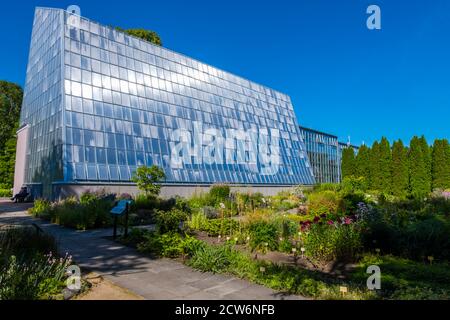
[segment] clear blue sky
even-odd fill
[[[298,120],[301,125],[336,134],[344,141],[350,134],[352,143],[358,144],[364,141],[369,144],[383,135],[390,140],[401,138],[408,142],[411,136],[425,134],[430,143],[435,138],[450,138],[450,0],[398,0],[380,1],[350,0],[234,1],[169,1],[8,1],[2,4],[0,16],[0,38],[2,42],[0,53],[0,78],[24,85],[34,6],[45,6],[65,8],[70,4],[80,5],[82,15],[102,23],[127,28],[137,27],[155,30],[161,35],[164,46],[291,95]],[[382,12],[382,31],[369,31],[366,27],[366,8],[371,4],[380,5]]]

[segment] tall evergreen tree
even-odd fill
[[[422,145],[421,139],[415,136],[411,140],[409,153],[408,155],[410,171],[409,177],[410,183],[410,191],[413,197],[423,197],[427,195],[430,190],[428,182],[429,180],[427,169],[427,156],[424,152],[423,143]]]
[[[355,156],[353,148],[349,147],[343,149],[342,154],[341,166],[342,178],[343,179],[347,177],[353,176],[355,173]]]
[[[409,179],[408,153],[402,141],[403,140],[399,140],[394,142],[392,150],[392,193],[396,196],[401,197],[405,197],[408,195]]]
[[[380,176],[380,167],[378,161],[379,161],[380,147],[378,141],[375,141],[372,146],[372,147],[370,151],[369,163],[370,175],[370,180],[369,178],[370,183],[369,188],[375,190],[379,190],[380,188],[381,181]]]
[[[432,150],[432,189],[445,189],[450,188],[450,147],[449,143],[447,139],[440,140],[435,140]]]
[[[392,167],[392,157],[390,145],[389,141],[383,136],[379,145],[379,156],[378,160],[379,172],[379,190],[380,190],[386,193],[391,193],[392,185],[392,175],[391,171]]]
[[[432,186],[432,176],[431,172],[432,166],[432,150],[427,142],[426,138],[422,135],[419,140],[420,142],[420,146],[421,146],[424,157],[426,172],[426,179],[424,187],[426,188],[427,192],[427,193],[431,192]]]
[[[361,145],[356,156],[355,161],[355,175],[358,177],[363,177],[365,180],[365,186],[367,189],[370,185],[370,168],[369,164],[370,160],[370,149],[365,145]]]

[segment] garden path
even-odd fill
[[[81,231],[66,228],[30,217],[26,211],[30,204],[15,204],[5,199],[0,199],[0,225],[11,224],[35,224],[56,237],[61,255],[67,253],[71,255],[83,272],[94,271],[115,284],[147,299],[216,300],[228,299],[233,300],[261,300],[284,299],[304,300],[304,297],[279,292],[231,276],[199,272],[179,262],[169,259],[153,259],[139,253],[135,250],[107,239],[112,235],[112,229],[104,229]]]

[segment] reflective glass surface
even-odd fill
[[[287,95],[281,93],[182,55],[80,17],[75,27],[70,21],[70,14],[62,10],[48,10],[65,15],[57,26],[62,27],[62,32],[53,32],[53,37],[63,34],[61,41],[62,47],[56,47],[55,66],[43,61],[45,57],[37,57],[38,64],[54,72],[55,94],[51,97],[56,98],[54,128],[59,133],[47,145],[62,145],[62,160],[64,182],[129,182],[137,166],[154,164],[164,168],[166,175],[166,183],[207,183],[224,182],[238,184],[268,184],[289,185],[314,183],[314,178],[290,99]],[[213,141],[223,141],[223,148],[211,153],[213,160],[204,156]],[[274,170],[266,170],[261,160],[267,158],[279,160]],[[23,117],[23,122],[34,121],[31,108]],[[43,22],[38,18],[34,28],[46,29],[49,34],[49,26],[36,26]],[[237,132],[245,132],[245,138],[229,136]],[[183,161],[174,165],[174,153]],[[36,117],[49,120],[47,112]],[[34,40],[32,46],[47,47]],[[38,70],[28,69],[29,78]],[[26,91],[33,91],[32,86],[27,86]],[[36,102],[36,108],[42,106],[42,102]],[[183,140],[179,152],[174,152]],[[61,98],[55,91],[64,93]],[[257,143],[249,137],[257,137]],[[59,80],[62,73],[63,83]],[[203,134],[196,135],[197,130]],[[184,141],[186,135],[190,138]]]
[[[63,11],[54,9],[37,9],[35,13],[24,94],[20,123],[29,125],[28,147],[26,156],[25,181],[29,183],[37,182],[43,184],[43,194],[51,194],[52,182],[63,180],[62,159],[62,83],[61,79],[62,63],[62,35]]]

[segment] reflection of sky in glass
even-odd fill
[[[174,52],[151,44],[81,18],[79,29],[64,25],[64,30],[59,30],[62,10],[37,9],[28,76],[36,79],[27,80],[26,94],[35,95],[26,99],[22,122],[33,122],[36,137],[49,136],[47,128],[52,127],[54,133],[51,139],[41,139],[38,146],[31,145],[30,172],[38,168],[41,155],[33,154],[35,150],[47,150],[61,138],[63,147],[64,181],[129,181],[134,170],[141,165],[158,165],[164,168],[169,182],[210,183],[214,182],[288,184],[313,183],[313,179],[290,100],[288,96]],[[280,152],[280,165],[276,174],[260,175],[243,163],[190,163],[176,170],[170,167],[171,144],[174,131],[181,129],[193,132],[193,123],[202,123],[204,128],[216,129],[225,137],[228,129],[238,129],[250,133],[266,135],[269,154],[278,143]],[[35,77],[39,70],[46,75],[44,97],[39,97],[33,86],[42,86],[34,81],[42,80],[43,76]],[[225,144],[224,155],[235,152],[239,144]],[[34,113],[49,97],[55,100],[43,108],[38,115]],[[60,112],[61,85],[63,89],[64,111]],[[60,43],[65,47],[62,60],[60,54]],[[280,137],[273,137],[268,133],[278,131]],[[60,83],[61,70],[64,74],[64,85]],[[43,21],[42,16],[53,16]],[[43,118],[42,123],[37,123],[37,118]],[[39,50],[47,50],[44,56]],[[59,69],[63,60],[63,70]]]

